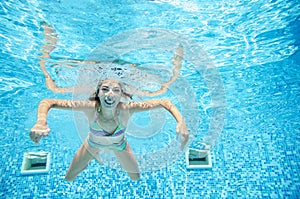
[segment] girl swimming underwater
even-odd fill
[[[170,112],[177,122],[176,132],[180,137],[182,142],[181,147],[183,149],[187,142],[189,137],[187,128],[184,120],[181,114],[173,103],[167,99],[156,99],[139,102],[123,102],[122,99],[131,98],[131,94],[128,94],[124,89],[122,82],[114,79],[108,79],[100,81],[93,95],[87,101],[80,100],[45,99],[41,101],[38,108],[37,121],[30,131],[30,138],[37,144],[42,137],[46,137],[49,134],[50,130],[47,124],[47,114],[51,108],[72,110],[84,112],[89,122],[89,132],[87,137],[78,150],[73,159],[65,177],[66,181],[73,181],[88,165],[91,160],[96,159],[99,163],[103,163],[99,156],[99,151],[105,149],[112,150],[123,168],[132,180],[140,180],[140,173],[136,158],[129,144],[126,139],[126,127],[131,116],[135,113],[158,108],[163,108]],[[42,54],[40,64],[42,70],[46,78],[47,87],[54,91],[59,90],[59,92],[67,92],[69,89],[57,88],[47,71],[45,65],[44,58],[50,57],[49,53],[55,48],[46,46],[58,42],[51,25],[44,25],[44,32],[47,43]],[[181,65],[182,57],[182,49],[178,48],[173,60],[175,75],[178,75],[178,69]],[[175,80],[174,76],[166,85]],[[165,85],[161,90],[162,93],[166,87]]]

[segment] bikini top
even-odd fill
[[[126,129],[126,127],[124,127],[120,121],[120,118],[119,120],[119,124],[113,133],[109,133],[109,132],[103,130],[100,126],[98,122],[99,115],[98,111],[96,117],[94,121],[90,126],[90,132],[95,135],[98,136],[116,136],[120,135],[124,133]]]

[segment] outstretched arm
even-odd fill
[[[50,109],[53,108],[71,110],[71,109],[80,111],[93,110],[94,107],[95,109],[96,103],[97,102],[91,101],[77,101],[69,100],[49,99],[45,99],[40,102],[38,109],[37,116],[37,121],[30,131],[30,138],[36,143],[38,143],[41,138],[41,137],[45,137],[49,134],[50,130],[47,124],[47,116]]]
[[[43,24],[42,25],[43,31],[45,42],[44,40],[44,44],[41,48],[42,55],[40,57],[40,62],[39,60],[40,67],[44,75],[46,81],[46,85],[51,91],[61,93],[68,92],[72,92],[73,88],[74,87],[61,88],[56,86],[55,82],[52,79],[49,73],[47,72],[46,67],[47,60],[45,60],[50,58],[50,54],[55,48],[58,40],[57,35],[54,30],[53,27],[45,23]]]
[[[161,107],[164,108],[170,112],[177,122],[176,133],[180,135],[182,141],[181,148],[182,149],[183,149],[187,142],[189,137],[187,128],[184,120],[180,112],[177,108],[170,100],[164,99],[161,99],[157,100],[151,100],[140,102],[131,102],[127,104],[128,108],[131,113],[139,112]]]
[[[172,83],[178,78],[180,74],[180,70],[182,66],[182,62],[184,50],[182,45],[179,45],[175,51],[174,55],[172,59],[173,67],[173,75],[169,80],[169,81],[162,83],[160,90],[154,91],[153,92],[142,90],[135,90],[135,94],[137,94],[145,96],[155,96],[160,94],[165,93]]]
[[[131,63],[123,60],[117,59],[112,62],[108,62],[103,60],[95,61],[91,61],[75,59],[71,60],[64,59],[60,59],[56,58],[55,60],[51,60],[51,56],[50,55],[51,53],[56,47],[58,40],[57,34],[52,26],[46,23],[42,24],[44,39],[44,43],[41,47],[41,54],[39,63],[41,70],[44,75],[46,83],[46,87],[52,91],[56,93],[60,93],[71,92],[76,88],[76,86],[68,87],[58,87],[51,77],[46,68],[46,64],[48,63],[52,63],[56,65],[63,65],[70,68],[75,67],[82,65],[93,65],[101,63],[108,63],[106,64],[112,63],[121,64],[119,65],[127,64],[130,66],[134,67],[138,64]],[[81,87],[79,86],[78,85],[77,89]],[[94,67],[90,67],[88,68],[92,68]],[[95,71],[96,73],[96,69],[94,69]]]

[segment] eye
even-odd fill
[[[108,92],[110,90],[106,87],[102,87],[101,90],[103,92]]]
[[[113,88],[113,92],[120,93],[121,92],[120,88]]]

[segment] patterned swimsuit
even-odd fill
[[[119,124],[116,129],[113,133],[108,133],[110,132],[105,131],[99,126],[98,121],[98,112],[97,115],[94,121],[90,126],[90,131],[87,141],[90,146],[94,148],[109,148],[109,149],[121,151],[125,149],[127,144],[127,142],[125,136],[125,131],[126,129],[121,123],[119,119]],[[120,139],[122,140],[117,143],[116,143],[109,145],[103,145],[98,143],[91,138],[93,137],[103,137],[107,138],[110,137],[123,137]]]

